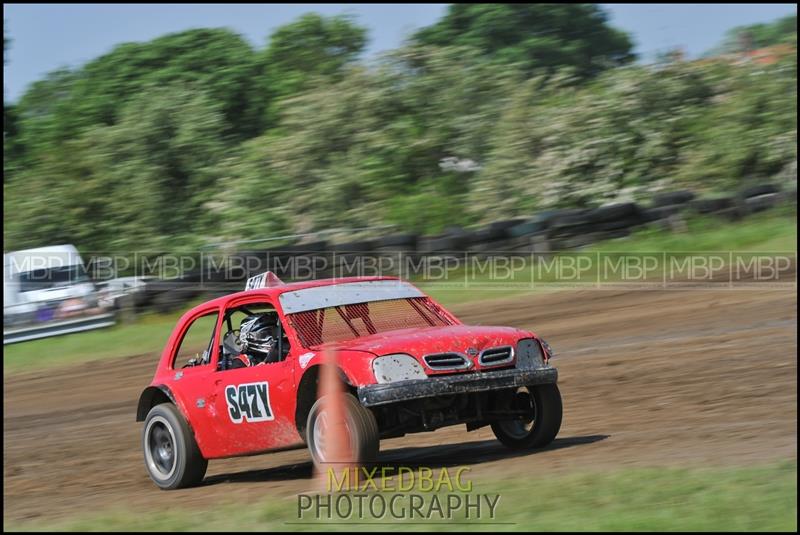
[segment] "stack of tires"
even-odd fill
[[[374,240],[362,240],[330,245],[329,250],[331,254],[328,263],[333,270],[333,274],[337,277],[360,276],[376,275],[380,273],[372,273],[371,263],[373,256],[374,244]],[[323,278],[325,277],[319,276],[316,278]],[[321,273],[317,269],[316,273]]]
[[[153,310],[159,313],[165,313],[172,312],[179,309],[188,301],[194,298],[200,293],[199,273],[190,277],[191,281],[183,278],[171,280],[158,280],[147,282],[142,292],[143,296],[143,306],[150,310]],[[196,283],[193,279],[197,279]]]
[[[643,224],[645,220],[642,210],[636,203],[618,203],[592,208],[560,210],[552,215],[548,222],[548,236],[554,249],[559,250],[580,248],[599,241],[627,236],[631,228]]]
[[[476,230],[453,227],[436,236],[421,236],[411,233],[398,233],[374,239],[353,241],[331,245],[325,241],[290,245],[268,250],[238,252],[231,256],[228,263],[194,270],[177,279],[148,282],[135,303],[136,308],[147,308],[166,313],[177,309],[200,292],[227,293],[241,289],[244,280],[256,274],[271,270],[284,281],[337,276],[382,274],[408,277],[409,261],[418,262],[422,256],[454,257],[463,258],[463,254],[530,253],[546,255],[556,251],[580,248],[599,241],[627,236],[633,228],[643,224],[658,224],[670,229],[685,228],[682,217],[686,213],[707,214],[735,219],[772,208],[784,202],[796,202],[796,188],[785,192],[775,183],[756,183],[732,195],[698,197],[693,191],[678,190],[656,194],[646,207],[630,202],[595,207],[544,211],[529,218],[513,218],[492,222]]]
[[[686,190],[679,190],[670,192],[661,193],[654,196],[651,201],[650,206],[643,211],[643,215],[646,222],[664,222],[672,216],[679,214],[688,209],[690,203],[694,200],[696,196],[694,192]]]
[[[491,253],[512,251],[518,248],[514,236],[510,233],[511,229],[521,224],[524,224],[526,220],[522,218],[503,220],[490,223],[474,232],[471,241],[467,246],[467,250],[471,252],[484,253]]]
[[[270,250],[266,266],[259,266],[259,270],[253,270],[249,275],[250,277],[266,271],[272,271],[280,279],[286,281],[329,277],[333,275],[333,270],[329,243],[324,240],[302,244],[290,245]]]
[[[383,274],[393,276],[402,276],[404,271],[404,265],[408,260],[416,258],[417,245],[419,237],[417,234],[407,233],[389,235],[379,238],[374,241],[374,254]]]
[[[462,254],[473,240],[475,232],[467,231],[459,227],[450,227],[440,234],[432,236],[421,236],[418,241],[417,252],[423,255],[440,254]]]
[[[778,186],[768,183],[751,186],[745,189],[740,193],[744,208],[748,214],[759,212],[773,208],[779,204],[785,197]]]

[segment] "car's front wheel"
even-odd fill
[[[362,464],[375,461],[379,450],[379,429],[374,414],[368,409],[364,407],[351,394],[341,394],[343,413],[343,425],[335,421],[329,403],[331,399],[326,396],[317,400],[309,413],[306,429],[306,440],[313,462],[318,465],[330,462],[350,461]],[[338,454],[346,454],[348,458],[333,458]],[[341,440],[344,444],[331,444],[336,440]]]
[[[498,440],[511,449],[524,449],[545,447],[554,440],[560,429],[562,418],[562,401],[558,387],[554,384],[527,387],[522,387],[514,391],[504,392],[498,399],[498,408],[508,410],[518,416],[512,419],[502,420],[492,423],[491,427]]]
[[[193,435],[185,420],[176,407],[168,402],[153,406],[146,418],[142,438],[146,470],[156,485],[163,489],[175,489],[195,485],[201,482],[206,472],[208,461],[202,457]]]

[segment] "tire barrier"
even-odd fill
[[[149,281],[136,297],[135,310],[174,311],[199,294],[198,283],[203,282],[203,293],[225,294],[241,289],[243,281],[259,272],[272,271],[285,280],[290,280],[292,262],[314,255],[325,267],[313,266],[315,275],[320,278],[353,274],[346,270],[356,270],[361,259],[376,261],[391,257],[406,256],[416,260],[427,255],[446,257],[462,254],[503,252],[548,254],[552,251],[579,249],[600,241],[627,236],[639,226],[652,225],[666,229],[679,229],[685,227],[683,217],[687,212],[732,219],[771,209],[782,204],[797,202],[796,189],[782,189],[770,182],[745,187],[738,194],[718,197],[700,197],[688,189],[655,194],[647,205],[628,202],[585,208],[546,210],[529,217],[512,218],[488,223],[474,230],[451,226],[438,235],[423,236],[413,233],[397,233],[375,238],[333,244],[323,240],[302,244],[293,244],[266,250],[240,251],[227,256],[228,263],[211,270],[206,266],[189,272],[179,279]],[[232,264],[241,269],[229,269]]]
[[[780,194],[777,192],[773,192],[769,193],[766,193],[745,198],[745,204],[749,213],[754,213],[759,212],[773,208],[780,202],[781,198]]]
[[[710,214],[732,208],[736,206],[736,198],[732,196],[729,197],[703,198],[693,200],[690,204],[692,209],[699,214]]]
[[[513,219],[493,222],[484,227],[477,232],[476,241],[497,241],[506,239],[513,236],[509,233],[511,229],[526,222],[524,218]]]
[[[780,188],[773,184],[769,183],[760,184],[751,186],[742,190],[741,195],[744,199],[761,196],[767,194],[776,194],[780,192]]]
[[[387,236],[376,239],[375,245],[377,250],[390,248],[392,249],[407,248],[412,249],[416,249],[419,236],[415,234],[396,234]]]
[[[628,202],[608,205],[597,208],[588,214],[589,220],[593,222],[612,222],[622,220],[641,220],[641,209],[636,203]]]
[[[670,205],[657,206],[643,210],[642,214],[644,222],[652,222],[667,219],[671,216],[678,214],[684,211],[687,207],[682,204],[674,204]]]
[[[694,192],[687,190],[677,190],[679,191],[668,192],[657,194],[651,199],[651,207],[658,207],[672,205],[683,205],[688,203],[696,198],[696,194]]]

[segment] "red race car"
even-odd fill
[[[284,284],[270,272],[249,279],[245,291],[218,298],[193,308],[181,317],[162,354],[153,381],[140,395],[136,421],[144,421],[142,443],[147,473],[160,488],[173,489],[199,483],[205,475],[208,459],[245,455],[307,445],[314,463],[325,462],[326,411],[317,394],[323,356],[333,351],[344,388],[345,427],[358,462],[372,462],[378,453],[379,440],[464,423],[468,431],[489,425],[498,439],[509,448],[537,448],[552,443],[561,426],[562,406],[550,347],[532,332],[508,327],[467,326],[412,284],[392,277],[356,277]]]

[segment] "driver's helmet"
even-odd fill
[[[242,322],[240,326],[239,342],[242,352],[247,354],[259,361],[267,360],[276,345],[275,335],[276,319],[269,314],[247,316]]]

